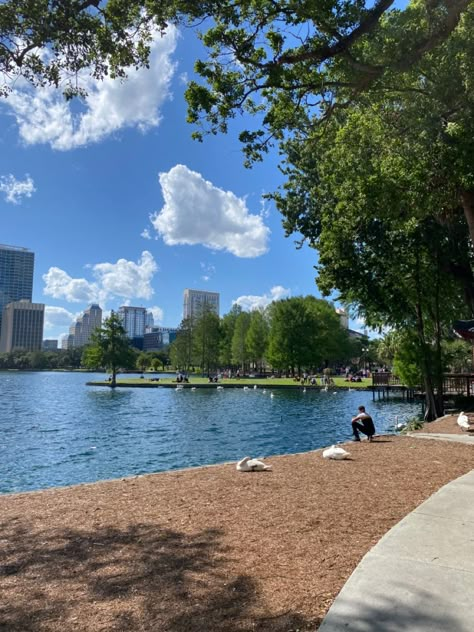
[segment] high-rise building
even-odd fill
[[[44,339],[42,345],[43,350],[48,351],[56,351],[58,348],[58,340],[56,339]]]
[[[147,316],[147,310],[143,307],[121,306],[118,311],[120,317],[127,336],[130,339],[143,337],[145,333],[145,329]]]
[[[6,245],[0,245],[0,333],[1,333],[3,310],[9,303],[24,299],[31,301],[32,297],[34,262],[34,253],[26,248]]]
[[[83,314],[70,326],[68,335],[65,344],[67,349],[81,347],[89,343],[93,332],[102,325],[102,310],[98,304],[92,304],[89,308],[85,310]]]
[[[45,305],[22,299],[18,301],[11,302],[3,309],[2,326],[0,337],[0,353],[9,353],[18,349],[32,351],[41,350],[42,346]]]
[[[199,290],[185,289],[184,292],[183,318],[198,318],[206,307],[215,313],[219,316],[219,293],[203,291]]]

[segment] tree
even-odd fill
[[[182,321],[178,330],[176,338],[170,346],[170,358],[173,365],[176,369],[181,369],[185,371],[188,371],[193,361],[194,329],[192,318],[187,318]]]
[[[326,118],[337,109],[345,108],[367,92],[382,90],[397,83],[401,76],[448,38],[470,7],[469,0],[412,1],[402,10],[392,8],[393,0],[379,0],[373,3],[335,1],[327,4],[309,0],[298,2],[274,2],[270,0],[249,0],[244,2],[220,2],[213,6],[214,23],[201,37],[209,52],[207,59],[196,63],[196,69],[207,86],[192,81],[187,91],[190,122],[203,122],[211,133],[227,132],[229,119],[244,111],[257,116],[257,129],[243,131],[240,137],[250,162],[261,158],[273,141],[280,142],[294,132],[312,128],[317,119]],[[198,131],[195,135],[200,139],[203,133]]]
[[[166,3],[155,2],[153,14],[145,10],[146,0],[109,0],[105,2],[97,0],[5,0],[0,4],[0,70],[5,80],[0,93],[8,94],[9,86],[19,76],[36,86],[51,85],[62,88],[68,97],[82,93],[81,80],[85,71],[99,80],[107,75],[116,78],[124,78],[127,68],[147,65],[150,49],[150,40],[154,31],[166,28],[165,15],[170,7],[166,7]]]
[[[259,310],[253,310],[250,315],[250,323],[247,331],[245,343],[248,351],[248,355],[250,362],[254,363],[255,368],[259,365],[262,367],[268,344],[269,327],[264,312]]]
[[[232,363],[239,366],[244,374],[249,359],[246,339],[250,324],[250,313],[243,311],[237,316],[232,339]]]
[[[221,335],[220,328],[220,321],[219,316],[212,311],[209,306],[205,306],[202,312],[196,320],[194,327],[194,337],[193,341],[196,364],[199,364],[202,370],[208,374],[213,369],[217,367],[219,359],[219,348]]]
[[[221,320],[221,334],[220,357],[220,362],[222,366],[229,367],[233,365],[232,354],[232,342],[236,323],[238,316],[242,313],[242,309],[240,305],[234,304],[231,309]]]
[[[84,365],[90,368],[94,368],[103,367],[110,371],[112,375],[110,385],[113,389],[116,385],[116,375],[119,368],[134,368],[136,363],[136,357],[134,352],[131,347],[121,320],[120,316],[112,311],[110,316],[104,320],[101,327],[96,329],[91,336],[92,344],[84,349],[83,360]]]

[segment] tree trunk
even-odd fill
[[[462,190],[460,195],[465,217],[467,223],[472,244],[474,245],[474,190]]]

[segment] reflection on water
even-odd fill
[[[86,387],[85,382],[98,376],[75,373],[22,373],[0,372],[0,492],[20,491],[99,480],[240,459],[246,454],[261,456],[305,451],[350,439],[350,418],[363,403],[373,415],[378,433],[391,431],[395,423],[420,413],[419,406],[398,401],[372,402],[371,392],[352,391],[328,392],[275,390],[271,398],[271,388],[263,389],[196,390],[154,389],[115,389]]]

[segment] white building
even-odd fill
[[[98,304],[92,304],[70,327],[68,337],[67,335],[66,349],[81,347],[89,343],[93,332],[102,325],[102,310]]]
[[[199,290],[185,289],[184,292],[183,318],[197,318],[203,311],[206,306],[209,309],[219,316],[219,293],[203,291]]]
[[[121,306],[117,312],[120,317],[128,338],[144,337],[147,318],[147,310],[143,307]]]
[[[341,327],[347,330],[349,327],[349,320],[347,312],[342,308],[336,308],[336,313],[339,315]]]

